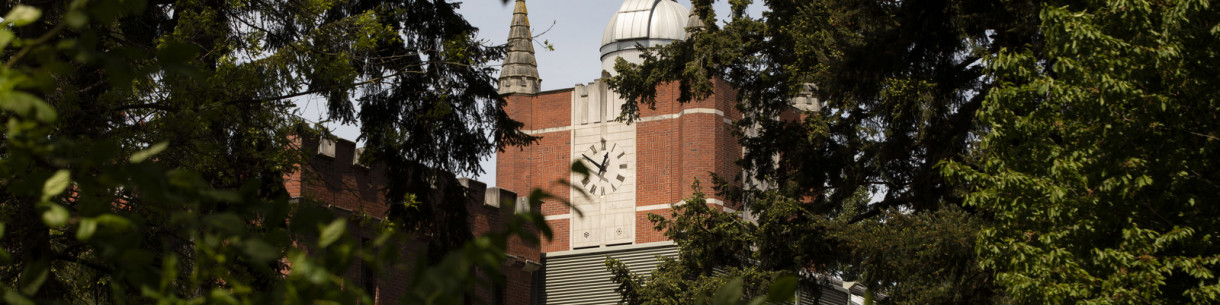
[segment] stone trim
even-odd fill
[[[637,206],[635,210],[638,212],[643,211],[649,211],[669,209],[680,206],[686,203],[685,200],[670,204],[658,204],[643,206]],[[718,199],[712,198],[706,198],[705,201],[710,204],[719,206],[726,210],[733,212],[737,211],[726,207],[723,201]]]
[[[727,124],[732,124],[732,120],[726,117],[723,111],[711,108],[694,108],[690,109],[686,109],[678,113],[645,117],[642,117],[636,120],[636,123],[657,121],[681,118],[683,115],[690,114],[714,114],[723,117],[723,121]],[[540,129],[526,130],[522,130],[522,132],[531,135],[535,135],[556,132],[563,132],[573,130],[573,126],[564,126],[558,127]]]
[[[616,246],[602,246],[594,248],[590,248],[574,250],[550,252],[545,254],[548,258],[587,254],[591,254],[609,252],[616,252],[655,247],[670,246],[676,245],[675,241],[669,240],[655,242]]]
[[[569,214],[551,215],[544,216],[544,220],[548,221],[555,220],[571,219],[572,218],[572,214],[568,213]]]
[[[720,110],[711,108],[694,108],[690,109],[685,109],[678,113],[674,114],[669,114],[645,117],[642,117],[636,120],[638,122],[646,122],[663,120],[670,119],[677,119],[687,114],[714,114],[723,117],[725,116],[724,112]]]
[[[562,127],[546,128],[542,129],[530,130],[522,130],[522,132],[531,135],[546,134],[544,133],[562,132],[571,131],[573,126],[564,126]]]

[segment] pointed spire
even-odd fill
[[[510,28],[510,32],[507,42],[507,52],[499,78],[499,94],[535,94],[539,92],[541,78],[539,78],[530,29],[525,0],[516,0],[513,18]]]
[[[693,7],[690,11],[686,28],[686,39],[690,39],[694,33],[691,32],[706,30],[706,26],[701,17],[699,16],[695,7]]]
[[[687,28],[704,28],[705,24],[702,19],[698,14],[696,10],[692,9],[689,15],[687,24]]]

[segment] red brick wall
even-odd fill
[[[299,170],[285,174],[285,187],[293,197],[300,197],[309,201],[338,208],[341,215],[352,216],[349,212],[384,219],[389,210],[383,192],[387,179],[383,165],[376,164],[368,168],[351,164],[356,150],[355,143],[344,140],[338,140],[334,158],[317,155],[318,139],[296,139],[294,143],[309,154],[308,163],[296,166]],[[482,194],[473,194],[468,203],[469,219],[472,233],[476,236],[492,232],[498,232],[504,228],[504,217],[508,215],[507,207],[497,208],[484,205]],[[397,304],[400,297],[410,289],[409,276],[412,271],[391,269],[377,276],[378,288],[376,294],[376,304]],[[506,304],[529,304],[533,276],[521,269],[521,263],[501,269],[506,279],[504,293]],[[518,258],[535,262],[540,261],[541,253],[538,245],[529,244],[518,238],[513,238],[509,241],[507,253]],[[398,246],[405,257],[403,261],[411,265],[424,245],[416,242]],[[355,283],[362,283],[363,263],[357,261],[344,275]],[[358,238],[376,239],[371,232],[365,232],[355,226],[357,221],[350,221],[350,231]],[[490,301],[493,290],[488,287],[479,287],[473,297]]]
[[[518,304],[530,304],[532,287],[532,273],[515,268],[504,271],[507,280],[504,289],[505,304],[515,305]],[[543,271],[534,271],[538,273]]]
[[[374,304],[398,304],[400,300],[410,289],[412,272],[404,267],[413,264],[417,261],[417,257],[427,245],[417,241],[409,241],[401,244],[393,245],[402,256],[398,260],[403,263],[392,266],[385,266],[385,272],[379,273],[372,277],[377,283],[373,291],[367,291],[374,300]],[[366,288],[364,272],[377,269],[371,266],[367,268],[364,261],[355,260],[342,275],[351,284],[340,289]],[[369,227],[361,227],[359,221],[348,221],[347,232],[354,240],[359,241],[363,239],[373,240],[377,238],[377,233]],[[293,243],[296,247],[300,248],[310,255],[318,254],[318,249],[311,248],[305,243]],[[347,217],[353,217],[353,214],[340,210],[335,212],[336,216]],[[371,245],[371,243],[356,242],[357,250]],[[368,249],[373,252],[377,249]],[[289,263],[285,258],[284,262]]]
[[[641,117],[680,113],[684,109],[709,108],[721,111],[725,116],[707,113],[687,113],[675,120],[663,120],[638,123],[637,178],[644,182],[637,186],[637,205],[643,206],[666,203],[674,203],[689,197],[691,193],[690,185],[696,178],[700,180],[709,198],[723,199],[711,190],[712,182],[710,172],[714,172],[727,179],[734,179],[740,174],[740,168],[734,164],[741,154],[741,148],[732,132],[732,125],[724,122],[724,118],[739,119],[741,114],[733,107],[737,91],[729,89],[723,82],[717,81],[713,96],[706,99],[685,104],[677,104],[677,84],[664,84],[658,91],[657,110],[641,110]]]
[[[723,200],[721,196],[713,194],[710,171],[724,178],[736,181],[742,171],[734,162],[740,158],[741,148],[732,132],[732,125],[723,121],[725,117],[738,120],[741,116],[735,107],[737,92],[721,80],[714,80],[714,94],[705,99],[684,104],[677,103],[678,89],[676,82],[659,85],[655,109],[641,107],[640,118],[677,114],[689,109],[713,109],[721,111],[725,116],[707,113],[685,113],[679,118],[632,123],[637,125],[636,170],[636,206],[676,203],[691,196],[691,183],[696,179],[700,180],[708,197]],[[501,187],[521,191],[523,195],[536,188],[541,188],[558,197],[568,200],[569,188],[553,182],[570,177],[571,131],[563,130],[554,132],[534,134],[543,138],[538,144],[523,148],[510,148],[498,155],[497,182]],[[510,95],[506,110],[510,117],[523,122],[527,130],[567,127],[571,122],[571,90],[540,93],[536,96]],[[570,218],[547,221],[555,232],[555,240],[543,242],[542,252],[568,251]],[[666,210],[636,212],[636,243],[664,241],[664,236],[654,231],[646,216],[649,212],[668,215]],[[540,206],[544,215],[558,215],[569,214],[569,208],[556,201],[549,201]],[[730,202],[729,207],[739,206]]]
[[[385,200],[383,189],[386,184],[386,174],[382,165],[367,167],[354,165],[353,160],[356,143],[341,139],[336,142],[335,156],[333,158],[317,154],[318,139],[303,139],[302,146],[308,153],[309,163],[296,166],[302,170],[285,175],[293,180],[286,179],[285,183],[293,197],[301,197],[373,217],[384,218],[388,212],[388,206]],[[293,188],[298,189],[294,194]]]
[[[569,213],[569,207],[562,202],[569,199],[569,188],[565,185],[558,183],[560,179],[568,178],[571,163],[570,154],[571,137],[569,132],[555,132],[551,133],[540,134],[541,138],[538,144],[523,148],[509,148],[497,157],[497,184],[502,188],[516,190],[520,190],[520,196],[527,196],[535,189],[541,189],[558,198],[544,200],[538,209],[545,215],[561,215]],[[566,248],[567,243],[565,230],[563,240],[557,233],[556,240],[543,242],[543,249],[553,249],[553,245],[563,244]],[[567,227],[566,219],[563,226]]]
[[[545,200],[540,207],[544,215],[558,215],[567,214],[571,211],[562,201],[570,200],[570,186],[560,183],[560,181],[569,179],[572,160],[570,148],[571,144],[571,134],[565,131],[543,134],[543,138],[539,144],[534,150],[530,159],[535,166],[528,167],[533,178],[531,191],[534,188],[540,188],[558,198]]]
[[[297,198],[301,196],[301,191],[302,175],[301,166],[298,164],[294,164],[289,171],[284,174],[283,176],[285,188],[290,197]],[[290,145],[289,149],[300,151],[303,151],[302,140],[300,136],[296,135],[289,135],[288,138]]]
[[[571,126],[571,103],[573,90],[567,90],[546,92],[535,96],[533,103],[533,119],[534,123],[532,129],[540,129]]]
[[[536,146],[528,146],[523,148],[513,147],[508,147],[497,155],[497,186],[501,188],[513,190],[518,190],[520,196],[527,196],[534,187],[532,183],[532,171],[530,165],[531,156]]]
[[[571,160],[570,156],[571,136],[569,131],[554,132],[534,134],[540,137],[539,143],[525,147],[511,147],[497,156],[497,183],[499,187],[518,191],[521,196],[526,196],[535,189],[541,189],[559,198],[544,200],[539,208],[544,215],[561,215],[570,213],[568,207],[561,202],[569,199],[569,187],[556,183],[569,177]],[[571,90],[543,92],[536,96],[513,95],[509,97],[508,104],[505,109],[513,119],[523,122],[526,130],[538,130],[570,126],[571,119]],[[568,242],[568,219],[548,221],[555,233],[554,240],[542,240],[542,252],[549,252],[567,250]]]
[[[682,155],[679,139],[681,135],[679,128],[681,121],[677,120],[660,120],[654,121],[637,123],[636,176],[636,202],[637,206],[671,203],[677,202],[685,188],[677,181],[681,179],[681,163]]]
[[[518,191],[522,196],[526,196],[534,189],[541,188],[551,194],[564,200],[568,200],[569,192],[566,186],[556,184],[559,180],[568,178],[571,163],[570,156],[571,134],[566,131],[535,134],[541,138],[538,143],[525,147],[511,147],[497,156],[497,184],[502,188]],[[505,108],[509,116],[524,123],[526,130],[537,130],[570,126],[571,104],[571,90],[544,93],[534,97],[518,95],[510,96],[509,105]],[[546,200],[540,207],[544,215],[559,215],[568,213],[566,206],[561,204],[559,200]]]
[[[638,123],[637,178],[641,183],[637,184],[637,206],[675,203],[690,197],[693,193],[691,186],[695,179],[699,180],[707,197],[724,201],[723,197],[714,193],[711,173],[715,173],[725,179],[737,181],[742,169],[734,163],[741,157],[741,148],[732,131],[734,127],[724,121],[725,117],[738,120],[741,116],[734,106],[736,102],[736,90],[731,89],[724,82],[716,80],[714,93],[706,99],[684,104],[677,103],[678,92],[676,83],[663,84],[658,90],[656,109],[641,110],[641,117],[681,113],[684,109],[709,108],[721,111],[725,116],[708,113],[685,113],[675,120],[661,120]],[[669,210],[637,212],[636,219],[637,243],[664,241],[663,233],[652,229],[653,225],[647,218],[647,214],[652,213],[669,217]],[[728,203],[729,207],[736,207],[740,204]]]
[[[570,243],[570,219],[560,219],[556,220],[550,220],[546,223],[551,227],[553,234],[553,240],[542,240],[542,251],[543,253],[569,250]]]
[[[569,126],[571,122],[571,96],[573,89],[543,92],[537,95],[511,95],[506,97],[507,103],[505,110],[511,118],[524,124],[523,129],[530,130]]]
[[[664,241],[669,240],[664,236],[665,230],[655,230],[651,222],[648,218],[649,213],[659,215],[667,219],[671,219],[671,210],[667,209],[663,210],[643,211],[636,211],[636,243],[644,243]]]
[[[530,289],[533,277],[530,272],[525,272],[521,268],[524,264],[516,263],[500,270],[505,281],[505,285],[502,291],[505,304],[528,304],[530,300]],[[504,228],[503,218],[511,212],[507,207],[497,208],[480,204],[468,206],[471,216],[472,231],[476,236],[494,232],[501,232]],[[510,238],[507,253],[518,258],[536,262],[540,261],[541,253],[538,246],[526,244],[518,238]],[[490,287],[481,286],[476,288],[477,304],[493,304],[495,290]]]
[[[529,130],[534,129],[532,116],[533,112],[533,102],[534,96],[524,95],[511,95],[505,96],[506,102],[504,109],[511,118],[524,124],[523,129]]]

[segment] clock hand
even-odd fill
[[[598,167],[599,171],[604,171],[604,166],[601,165],[592,159],[587,156],[583,154],[582,153],[582,157],[594,164],[594,165]]]
[[[602,162],[600,166],[601,170],[601,173],[604,173],[607,166],[608,159],[609,153],[607,153],[604,157]]]

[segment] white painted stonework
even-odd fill
[[[621,106],[625,101],[608,89],[603,81],[599,80],[587,85],[577,85],[572,96],[572,123],[572,160],[583,160],[587,157],[612,158],[601,177],[615,180],[622,175],[622,182],[602,181],[594,194],[588,194],[578,189],[571,190],[573,210],[571,214],[571,249],[633,243],[635,239],[636,157],[636,124],[628,125],[615,120],[620,112]],[[594,180],[586,185],[584,175],[572,174],[571,181],[587,191]],[[614,151],[613,155],[606,155],[605,151]],[[600,170],[593,166],[592,171],[596,172]],[[600,179],[595,176],[590,179]]]

